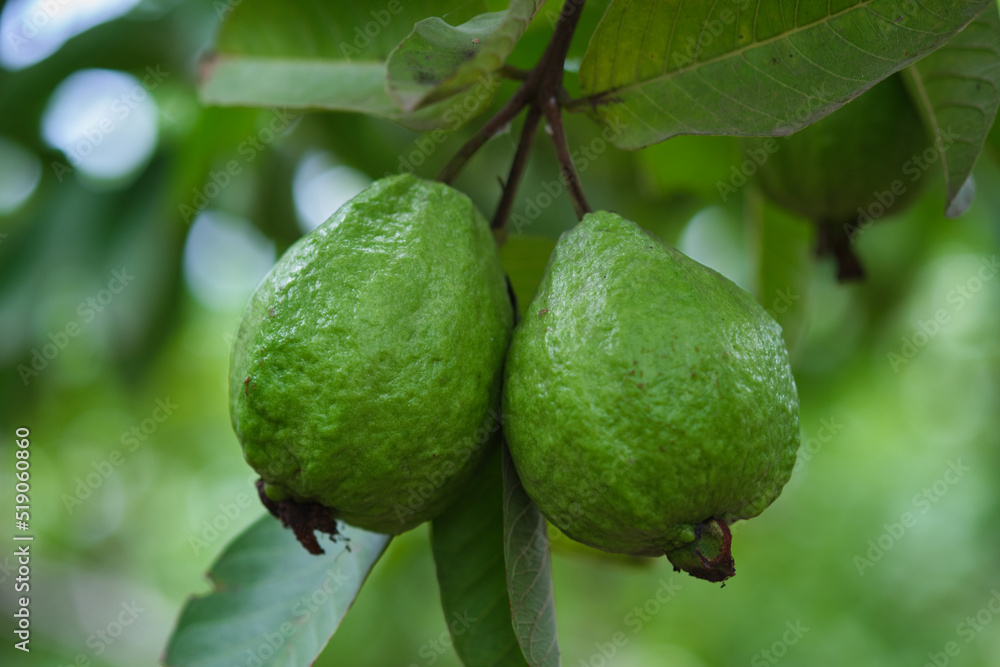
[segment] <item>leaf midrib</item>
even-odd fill
[[[669,80],[708,65],[733,57],[737,57],[752,49],[770,44],[790,37],[803,31],[813,29],[843,15],[862,9],[867,9],[871,5],[880,0],[861,0],[858,4],[828,15],[821,19],[762,40],[754,40],[746,45],[726,52],[705,60],[699,60],[690,65],[649,78],[637,80],[633,83],[599,92],[583,98],[574,106],[579,107],[583,103],[590,103],[599,101],[607,97],[629,92],[654,82]],[[669,50],[664,56],[664,62],[669,56]],[[879,17],[886,20],[881,14],[875,13]],[[903,30],[908,26],[898,26]],[[759,1],[756,8],[760,8]]]

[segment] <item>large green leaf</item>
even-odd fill
[[[525,492],[505,444],[503,448],[504,516],[504,553],[514,629],[524,656],[532,667],[558,667],[560,660],[556,623],[548,537],[546,520]]]
[[[209,205],[207,198],[203,200],[198,195],[209,181],[211,172],[227,161],[237,157],[246,157],[238,152],[241,147],[245,148],[247,137],[255,137],[258,122],[266,112],[256,109],[220,108],[202,108],[198,113],[197,119],[188,132],[178,137],[171,168],[167,201],[170,213],[178,216],[186,224],[191,223],[198,212]],[[247,172],[256,165],[246,164]]]
[[[909,87],[935,137],[940,137],[946,150],[940,152],[946,180],[948,201],[946,205],[949,215],[954,216],[964,211],[970,201],[959,196],[983,148],[1000,106],[1000,15],[992,3],[980,16],[941,48],[906,70]]]
[[[225,19],[216,41],[215,54],[204,64],[200,92],[205,103],[228,106],[254,106],[353,111],[384,117],[417,129],[427,129],[440,125],[446,104],[411,113],[400,108],[386,90],[386,61],[390,53],[411,31],[417,21],[463,4],[458,0],[394,0],[384,3],[360,2],[323,2],[319,0],[290,0],[286,2],[263,0],[246,0],[236,6]]]
[[[339,524],[343,537],[334,545],[324,544],[326,554],[312,556],[300,545],[291,531],[284,529],[278,520],[268,515],[261,518],[228,546],[208,574],[215,588],[208,596],[191,598],[183,609],[166,651],[165,664],[171,667],[230,667],[237,664],[255,664],[268,667],[300,667],[312,664],[347,613],[369,573],[389,543],[390,537]]]
[[[1000,164],[1000,123],[995,122],[988,136],[987,143],[987,149],[993,157],[994,161]]]
[[[545,0],[511,0],[509,8],[505,11],[482,14],[458,26],[452,26],[436,16],[416,23],[412,32],[389,56],[387,66],[389,93],[404,110],[411,111],[447,97],[474,84],[483,77],[500,69]]]
[[[594,33],[580,69],[581,99],[576,108],[588,108],[607,128],[622,128],[614,142],[621,148],[636,149],[680,134],[785,135],[821,118],[881,80],[937,48],[976,17],[992,0],[926,0],[922,3],[891,0],[798,0],[735,0],[731,2],[684,2],[680,0],[614,0]]]
[[[447,511],[432,522],[431,537],[443,609],[455,649],[466,667],[521,666],[526,665],[513,630],[504,562],[503,482],[499,447],[485,462],[468,492]]]

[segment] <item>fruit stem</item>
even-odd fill
[[[570,153],[560,110],[554,98],[544,108],[545,117],[549,127],[560,167],[562,180],[566,185],[572,201],[578,220],[591,210]]]
[[[503,185],[502,195],[490,227],[496,231],[503,231],[511,209],[516,191],[528,161],[536,132],[542,113],[538,107],[531,106],[526,117],[520,138],[507,181]]]
[[[491,138],[512,120],[527,104],[527,95],[526,84],[522,84],[506,104],[465,144],[458,151],[439,173],[437,180],[444,183],[450,184],[472,156]]]
[[[820,220],[817,224],[818,232],[816,253],[821,256],[828,254],[834,257],[837,268],[837,280],[842,283],[862,280],[866,277],[864,269],[852,246],[852,241],[847,230],[853,227],[857,220],[852,219],[845,223],[840,221]]]
[[[696,540],[683,547],[667,552],[666,555],[676,571],[682,570],[698,578],[713,582],[722,582],[735,575],[735,566],[731,551],[732,534],[725,521],[713,518],[695,527]]]
[[[568,148],[561,116],[561,106],[568,98],[562,84],[566,57],[586,0],[565,0],[551,39],[537,65],[528,72],[507,67],[501,68],[501,74],[522,80],[522,84],[504,106],[477,131],[458,151],[439,173],[437,180],[450,184],[465,165],[482,146],[502,129],[527,106],[529,110],[507,181],[503,186],[502,196],[492,223],[493,229],[503,233],[514,197],[529,156],[539,120],[544,117],[551,131],[562,173],[579,219],[590,210]]]
[[[264,479],[258,479],[256,486],[261,502],[271,514],[280,520],[285,528],[291,529],[302,546],[311,554],[318,555],[325,553],[315,535],[316,530],[326,534],[332,539],[339,534],[336,520],[329,509],[316,503],[298,503],[291,499],[281,500],[272,500],[266,492]]]

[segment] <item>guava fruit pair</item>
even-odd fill
[[[755,179],[765,196],[789,211],[814,221],[817,226],[821,252],[833,254],[837,260],[840,279],[861,278],[863,271],[850,247],[856,235],[870,224],[888,215],[901,212],[916,200],[928,180],[920,157],[929,145],[926,130],[900,75],[896,74],[877,84],[859,97],[822,119],[789,136],[777,139],[749,138],[744,140],[746,149],[767,151],[766,142],[777,141],[777,147],[755,173]]]
[[[489,448],[499,443],[501,428],[526,491],[553,524],[577,540],[609,552],[669,556],[675,566],[716,582],[732,574],[728,524],[758,514],[773,501],[790,475],[798,445],[797,398],[779,328],[748,293],[613,213],[590,214],[558,242],[527,317],[512,334],[513,312],[490,227],[465,196],[447,186],[401,175],[377,182],[290,249],[252,297],[233,348],[230,380],[231,418],[247,459],[264,481],[263,501],[280,514],[291,502],[365,529],[396,534],[437,516],[463,491]]]

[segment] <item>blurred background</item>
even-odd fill
[[[184,599],[211,589],[203,575],[225,545],[264,512],[252,496],[252,475],[229,425],[226,382],[229,347],[247,297],[283,250],[377,177],[410,169],[431,178],[472,131],[463,126],[440,144],[393,124],[359,116],[201,107],[196,94],[197,74],[226,4],[181,0],[9,0],[0,13],[0,432],[3,507],[13,507],[13,433],[19,426],[31,429],[33,562],[31,656],[12,650],[14,548],[0,550],[4,665],[156,665]],[[563,661],[566,666],[851,665],[1000,665],[1000,420],[1000,176],[996,135],[975,170],[979,196],[961,219],[947,221],[939,169],[917,206],[866,231],[855,246],[870,275],[863,284],[838,285],[831,262],[810,257],[811,228],[765,205],[750,188],[719,196],[745,157],[729,138],[681,137],[634,154],[612,149],[586,117],[571,117],[567,128],[592,206],[619,211],[755,293],[786,327],[801,398],[803,444],[795,474],[779,500],[759,518],[734,528],[738,575],[723,588],[674,573],[666,561],[612,559],[555,538],[553,564]],[[458,665],[447,641],[425,526],[395,539],[317,665]],[[566,192],[551,193],[559,173],[549,143],[540,139],[518,198],[503,259],[523,301],[530,297],[554,240],[575,222]],[[518,136],[516,126],[484,147],[456,183],[490,216]],[[551,32],[547,15],[534,23],[510,61],[526,68],[536,60]],[[590,32],[605,3],[594,2],[585,10],[581,32]],[[568,65],[573,68],[586,43],[577,39]],[[0,532],[9,546],[12,520]]]

